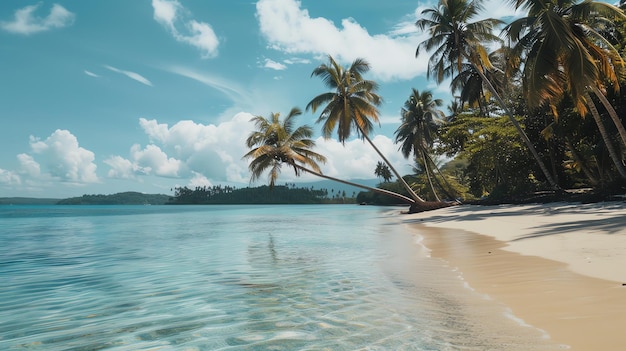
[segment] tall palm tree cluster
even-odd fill
[[[623,123],[609,99],[620,105],[619,89],[624,77],[625,62],[617,47],[624,47],[624,12],[619,8],[604,2],[564,0],[509,0],[516,9],[526,11],[526,15],[507,24],[495,19],[472,20],[483,11],[482,1],[452,0],[441,0],[436,7],[422,11],[423,17],[416,22],[417,27],[428,32],[430,37],[418,45],[416,56],[429,51],[429,76],[434,76],[438,83],[449,77],[453,93],[460,93],[457,109],[452,115],[458,121],[448,126],[448,131],[459,132],[458,126],[464,125],[471,136],[466,141],[476,141],[476,134],[484,138],[494,137],[494,132],[487,129],[483,135],[476,133],[479,128],[467,128],[468,120],[474,116],[505,115],[534,160],[538,172],[526,169],[526,175],[544,181],[555,191],[572,184],[575,178],[569,173],[569,183],[564,179],[563,166],[576,164],[577,170],[586,169],[586,182],[594,186],[611,181],[623,184],[626,177],[624,162],[626,139]],[[457,145],[443,147],[449,151],[472,150],[462,139],[447,134],[448,142],[455,141]],[[589,133],[589,124],[572,120],[589,115],[593,118],[597,132]],[[531,140],[526,132],[534,128],[537,136],[542,135],[546,140]],[[494,35],[499,25],[505,25],[499,36]],[[553,164],[551,170],[545,165],[548,161]],[[496,48],[490,53],[487,48]],[[581,131],[583,125],[587,130]]]
[[[267,119],[258,115],[253,120],[257,128],[247,139],[249,166],[254,181],[268,170],[270,186],[274,185],[282,166],[291,167],[297,175],[305,172],[360,187],[411,204],[410,212],[450,205],[456,202],[441,200],[441,193],[448,199],[457,198],[464,183],[468,187],[467,196],[490,194],[500,188],[520,183],[557,191],[567,187],[588,185],[602,187],[609,183],[626,184],[625,156],[626,136],[623,124],[626,102],[619,94],[625,71],[624,53],[626,49],[626,17],[620,8],[603,2],[564,0],[509,0],[516,9],[526,11],[526,15],[507,24],[495,19],[473,20],[484,11],[481,0],[440,0],[435,7],[424,10],[416,24],[417,28],[429,34],[429,38],[417,45],[416,56],[429,55],[428,76],[440,84],[448,80],[455,99],[449,107],[451,114],[446,116],[440,109],[444,101],[434,98],[431,91],[413,89],[401,110],[395,141],[404,157],[414,160],[416,175],[402,177],[372,141],[370,136],[379,118],[378,108],[382,102],[377,83],[364,77],[370,68],[368,62],[358,57],[349,67],[340,66],[332,57],[312,71],[312,76],[320,78],[329,90],[313,98],[305,108],[317,115],[323,137],[330,138],[335,134],[342,144],[352,136],[368,142],[381,159],[375,172],[380,177],[388,169],[396,176],[401,192],[368,187],[323,175],[319,164],[326,159],[313,151],[312,129],[308,126],[294,127],[294,118],[302,113],[295,107],[283,121],[276,112]],[[456,167],[446,173],[438,168],[437,154],[446,154]],[[416,189],[424,189],[424,183],[428,184],[428,198],[417,195]],[[586,118],[591,115],[595,129]]]

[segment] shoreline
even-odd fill
[[[427,248],[433,258],[442,259],[458,272],[468,286],[477,292],[486,295],[511,309],[512,318],[518,318],[520,322],[545,331],[554,342],[567,346],[572,350],[622,350],[626,341],[626,333],[622,330],[626,322],[626,279],[626,202],[609,202],[585,205],[568,203],[492,206],[463,205],[427,212],[407,215],[403,220],[415,235],[423,238],[421,244]]]

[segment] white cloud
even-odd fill
[[[295,0],[259,0],[257,4],[257,16],[261,31],[267,40],[271,48],[290,54],[311,54],[320,58],[329,53],[339,62],[348,63],[358,57],[366,59],[371,65],[374,78],[386,81],[411,79],[426,72],[427,66],[427,60],[415,60],[415,52],[417,44],[426,38],[426,34],[407,30],[399,31],[397,27],[394,32],[383,34],[371,34],[353,19],[342,19],[340,28],[328,19],[311,17],[306,9],[300,9],[301,3]]]
[[[192,20],[187,20],[184,18],[188,11],[176,0],[152,0],[152,4],[154,11],[154,19],[166,28],[177,41],[188,44],[195,47],[201,51],[203,58],[211,58],[217,56],[219,43],[217,36],[212,28],[209,24]],[[181,21],[186,30],[186,34],[181,33],[175,24]]]
[[[193,172],[192,171],[193,176],[189,181],[188,186],[190,189],[194,189],[197,187],[209,187],[213,185],[211,181],[203,175],[201,173]]]
[[[140,145],[136,144],[131,147],[131,157],[134,161],[134,162],[138,167],[137,169],[146,174],[152,174],[165,177],[178,177],[181,168],[182,162],[174,158],[170,157],[157,146],[152,144],[147,145],[144,149],[140,149]]]
[[[84,70],[84,73],[89,76],[96,78],[99,78],[100,76],[90,71],[86,70]]]
[[[111,167],[107,174],[107,176],[111,178],[124,179],[134,179],[137,168],[132,162],[119,156],[113,156],[103,161],[103,162]]]
[[[96,166],[94,162],[94,153],[79,146],[77,138],[67,130],[57,130],[43,141],[31,136],[30,144],[32,151],[40,161],[39,163],[35,162],[35,156],[28,155],[24,154],[18,155],[23,170],[32,176],[36,176],[42,164],[47,174],[63,181],[78,183],[94,183],[99,181],[96,172]]]
[[[348,141],[343,145],[335,139],[331,139],[325,140],[321,137],[316,140],[316,151],[328,157],[328,162],[321,166],[323,173],[331,176],[343,179],[368,179],[375,178],[374,172],[377,162],[382,161],[380,157],[368,143],[359,139],[355,139]],[[401,174],[406,174],[410,172],[410,162],[404,159],[398,150],[398,146],[393,143],[393,140],[383,135],[378,135],[373,138],[374,144],[378,147],[385,156],[399,172]]]
[[[30,178],[38,179],[41,175],[41,167],[39,163],[35,161],[32,156],[24,153],[17,155],[18,160],[20,164],[20,172],[26,175]]]
[[[278,71],[287,69],[287,66],[284,64],[274,61],[270,59],[265,59],[263,66],[265,68],[276,70],[278,70]]]
[[[127,157],[115,156],[103,161],[111,167],[107,174],[112,178],[135,179],[141,180],[143,175],[185,179],[184,184],[190,187],[227,183],[236,184],[247,184],[250,179],[247,160],[242,158],[248,151],[244,141],[255,126],[249,120],[254,116],[248,113],[239,113],[227,121],[217,124],[204,124],[189,120],[183,120],[170,125],[154,119],[139,118],[139,124],[149,140],[148,146],[133,145]],[[320,137],[316,139],[316,151],[328,157],[328,162],[321,165],[323,173],[343,179],[372,179],[377,162],[381,160],[369,144],[357,139],[348,141],[343,145],[334,139],[326,140]],[[410,173],[410,162],[404,159],[391,139],[382,135],[376,135],[374,142],[402,174]],[[284,167],[280,179],[285,182],[316,181],[321,179],[307,174],[297,178],[289,167]],[[260,185],[266,181],[264,177],[258,181]]]
[[[311,60],[302,58],[293,57],[293,58],[286,59],[283,61],[284,63],[289,65],[296,64],[310,64],[311,62]]]
[[[241,157],[247,152],[245,141],[253,126],[249,121],[253,115],[246,113],[239,113],[229,120],[216,125],[212,124],[206,125],[188,120],[180,121],[171,126],[152,120],[140,118],[139,124],[151,142],[143,149],[138,145],[132,145],[128,159],[118,156],[111,157],[104,162],[111,167],[108,176],[118,178],[130,178],[137,175],[154,175],[168,177],[195,178],[197,182],[201,181],[201,176],[206,178],[208,182],[231,182],[236,183],[247,182],[249,176],[247,172],[247,163]]]
[[[114,72],[122,74],[127,76],[127,77],[139,82],[145,85],[149,86],[153,86],[153,84],[147,79],[139,74],[135,72],[123,70],[107,65],[104,65],[104,67]]]
[[[0,27],[5,30],[13,33],[27,35],[50,30],[56,28],[62,28],[71,25],[75,19],[75,15],[60,5],[54,4],[51,9],[49,14],[44,18],[35,16],[34,12],[39,8],[40,4],[35,5],[31,5],[15,11],[14,18],[12,22],[0,22]]]
[[[19,185],[21,184],[21,180],[19,175],[15,172],[7,170],[1,169],[0,170],[0,184],[3,185]]]

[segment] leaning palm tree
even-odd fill
[[[433,99],[432,92],[428,91],[423,91],[420,93],[418,89],[413,88],[410,96],[401,110],[401,123],[395,133],[395,143],[400,143],[400,150],[405,158],[409,158],[412,154],[419,159],[419,163],[423,168],[432,191],[436,200],[440,200],[434,187],[431,176],[434,172],[428,159],[434,143],[434,136],[437,131],[439,126],[439,122],[445,118],[445,113],[437,108],[443,105],[443,100],[439,99]]]
[[[423,17],[416,22],[417,27],[422,30],[428,30],[430,37],[418,45],[416,52],[417,57],[424,51],[433,52],[429,60],[427,76],[435,75],[436,82],[441,83],[445,78],[453,76],[462,69],[464,62],[472,65],[494,98],[506,114],[535,159],[546,179],[554,190],[559,188],[530,140],[485,73],[493,68],[484,44],[501,41],[492,31],[503,22],[495,19],[487,19],[470,22],[483,9],[481,0],[440,0],[437,7],[422,11]]]
[[[610,26],[613,20],[626,18],[620,9],[606,3],[589,0],[579,3],[573,0],[545,0],[541,1],[517,0],[509,0],[518,8],[528,9],[528,16],[515,20],[504,29],[508,36],[516,44],[513,49],[516,55],[526,57],[522,70],[526,99],[531,107],[538,107],[547,104],[554,106],[566,94],[570,94],[579,113],[583,116],[590,112],[598,127],[611,158],[621,176],[626,179],[626,173],[619,155],[615,150],[589,92],[593,92],[598,97],[609,113],[620,133],[623,142],[626,146],[626,132],[613,108],[604,95],[605,81],[617,91],[619,88],[619,79],[623,71],[625,64],[618,51],[594,28]]]
[[[257,115],[251,119],[257,129],[250,134],[246,140],[247,147],[252,149],[242,157],[252,160],[249,165],[252,182],[260,178],[265,172],[269,171],[269,185],[273,188],[284,164],[293,169],[297,177],[303,172],[309,173],[320,177],[393,197],[408,203],[414,202],[411,198],[386,190],[367,186],[343,180],[322,174],[318,162],[325,163],[326,157],[311,150],[315,147],[315,141],[311,139],[313,133],[312,128],[306,125],[295,128],[294,119],[302,113],[300,109],[294,107],[285,119],[281,121],[279,113],[272,113],[269,119]]]
[[[329,55],[329,63],[320,65],[312,71],[312,76],[320,77],[326,86],[332,90],[321,94],[313,98],[308,104],[306,108],[314,113],[323,106],[322,110],[317,122],[322,123],[322,134],[324,138],[330,138],[334,130],[337,130],[338,141],[345,143],[354,131],[357,136],[367,141],[389,167],[417,205],[426,202],[417,195],[372,141],[369,135],[373,129],[373,122],[378,122],[378,107],[382,101],[381,97],[377,94],[378,84],[371,80],[364,79],[362,75],[369,71],[370,67],[367,61],[358,57],[347,69],[340,65]]]

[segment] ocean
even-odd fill
[[[544,333],[515,319],[505,307],[469,288],[455,268],[429,256],[428,251],[419,244],[419,235],[402,220],[401,208],[348,205],[194,206],[15,206],[0,206],[0,350],[90,351],[95,350],[194,350],[559,350]]]

